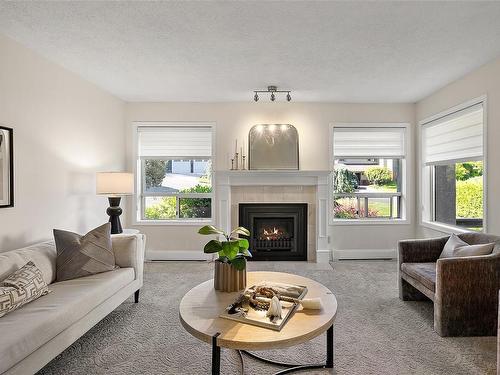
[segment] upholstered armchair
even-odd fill
[[[441,336],[495,336],[497,331],[498,307],[498,291],[500,287],[500,237],[479,233],[467,233],[458,235],[462,240],[470,244],[496,243],[492,253],[488,255],[448,258],[438,259],[449,236],[438,238],[418,240],[399,241],[399,294],[401,299],[406,301],[431,299],[434,304],[434,329]]]

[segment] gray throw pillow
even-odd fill
[[[440,259],[444,258],[461,257],[487,255],[492,253],[495,243],[479,244],[474,245],[470,245],[466,242],[461,239],[455,234],[451,234],[450,238],[448,240],[445,245],[443,250],[440,255]]]
[[[60,281],[78,278],[112,270],[116,268],[115,257],[112,247],[111,236],[111,227],[110,223],[106,223],[83,236],[72,232],[54,229],[54,235],[57,253],[56,266],[56,280]]]

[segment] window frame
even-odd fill
[[[425,165],[423,151],[423,130],[424,126],[439,119],[461,111],[475,105],[481,104],[483,109],[483,211],[483,229],[481,233],[487,233],[488,227],[488,209],[487,198],[488,164],[487,139],[488,127],[487,94],[467,101],[428,117],[418,122],[418,148],[419,152],[418,163],[418,175],[420,183],[419,200],[419,224],[423,227],[435,230],[446,234],[457,233],[466,233],[472,231],[458,226],[435,221],[435,187],[434,168]]]
[[[216,211],[215,207],[216,185],[215,179],[216,151],[216,123],[208,121],[192,122],[150,121],[134,121],[132,125],[133,156],[135,188],[136,193],[133,200],[133,208],[132,225],[139,225],[164,226],[171,226],[182,225],[186,226],[193,225],[199,226],[200,224],[213,225],[216,221],[215,217]],[[211,173],[212,193],[143,193],[143,187],[145,183],[144,164],[143,160],[138,156],[139,152],[139,144],[138,131],[140,127],[210,127],[212,138],[212,153],[211,158],[212,168]],[[152,196],[165,196],[176,197],[176,218],[172,219],[149,220],[144,218],[144,213],[145,199]],[[180,198],[211,198],[211,218],[179,218],[179,208],[178,206]],[[150,160],[180,160],[184,157],[161,157],[159,158],[151,157]]]
[[[408,172],[412,164],[411,123],[396,123],[392,122],[382,123],[332,123],[330,127],[329,142],[330,173],[328,178],[329,200],[329,224],[333,226],[354,225],[390,225],[411,224],[411,206],[409,203],[409,195],[410,191],[409,178],[410,173]],[[334,155],[333,140],[335,128],[347,128],[345,127],[358,128],[405,128],[405,156],[401,160],[402,169],[403,173],[400,204],[401,204],[401,218],[385,218],[351,219],[343,219],[335,218],[333,212],[334,197],[333,188],[333,173],[336,156]]]

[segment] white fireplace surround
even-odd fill
[[[315,232],[315,242],[316,262],[321,263],[326,263],[330,261],[331,257],[331,251],[328,244],[328,179],[329,171],[308,171],[294,170],[264,171],[247,171],[216,171],[216,196],[217,224],[225,230],[229,231],[232,223],[232,199],[231,188],[237,186],[314,186],[316,193],[316,216],[314,232]],[[286,203],[280,201],[275,203]],[[267,199],[266,203],[271,203]]]

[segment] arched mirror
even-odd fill
[[[298,134],[297,130],[293,125],[287,124],[260,124],[252,127],[249,132],[249,169],[254,170],[299,170],[299,153]]]

